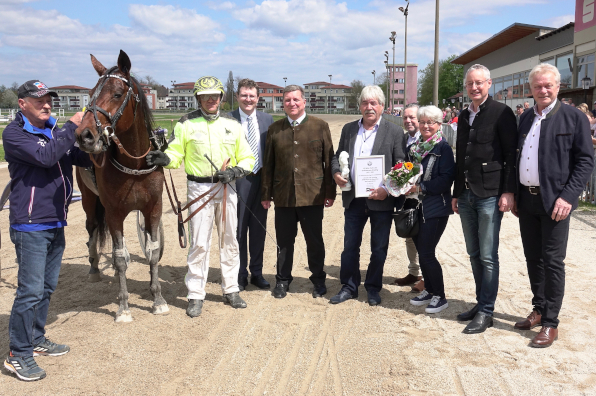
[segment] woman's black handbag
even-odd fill
[[[409,238],[413,237],[417,235],[419,230],[418,215],[418,208],[403,209],[403,207],[393,214],[393,218],[395,225],[395,229],[398,236],[402,238]]]

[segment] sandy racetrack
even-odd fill
[[[217,240],[213,241],[207,296],[202,316],[193,320],[186,316],[186,251],[178,247],[175,219],[164,191],[164,222],[166,229],[166,246],[159,270],[163,295],[172,310],[168,316],[151,315],[152,298],[149,289],[149,270],[136,238],[135,216],[129,215],[124,229],[132,261],[127,273],[133,323],[115,324],[118,288],[109,253],[101,258],[102,282],[86,283],[88,266],[83,211],[79,202],[71,205],[66,233],[67,243],[59,284],[51,303],[47,332],[53,340],[70,344],[71,352],[63,357],[37,357],[38,363],[49,373],[46,379],[33,383],[20,382],[3,368],[0,377],[0,394],[77,394],[316,395],[365,395],[436,394],[497,395],[596,394],[596,342],[594,293],[591,287],[596,277],[596,267],[590,264],[595,257],[596,218],[586,212],[574,214],[571,226],[567,264],[567,288],[561,316],[559,339],[550,349],[531,349],[528,342],[538,330],[514,331],[513,323],[531,312],[531,295],[516,217],[506,213],[502,224],[500,253],[501,272],[494,327],[479,335],[462,335],[465,324],[458,323],[455,315],[473,306],[474,284],[458,216],[452,216],[438,248],[438,257],[443,267],[449,308],[438,314],[424,314],[424,309],[410,305],[410,288],[388,285],[394,278],[408,273],[404,241],[392,233],[380,307],[369,307],[363,286],[358,299],[334,306],[327,300],[341,288],[338,280],[343,239],[343,213],[340,194],[334,206],[325,211],[324,225],[328,295],[321,299],[312,299],[304,240],[299,231],[291,292],[281,301],[251,285],[242,295],[249,307],[238,311],[222,303]],[[0,213],[2,235],[0,294],[0,352],[2,359],[8,351],[8,321],[16,287],[17,268],[14,249],[8,234],[8,212]],[[274,284],[276,246],[267,239],[264,276]],[[334,142],[338,142],[342,126],[354,116],[325,116],[331,127]],[[363,280],[370,253],[370,228],[366,227],[361,254]],[[185,171],[177,169],[174,173],[179,194],[185,196]],[[0,169],[0,186],[8,182],[8,169]],[[269,211],[268,229],[274,236],[273,211]]]

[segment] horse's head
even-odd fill
[[[134,82],[130,74],[131,62],[127,54],[121,50],[118,59],[117,66],[108,70],[91,54],[91,62],[100,77],[96,85],[90,92],[91,97],[82,121],[76,131],[77,141],[81,149],[90,153],[99,154],[109,143],[109,136],[117,130],[127,130],[134,124],[136,108],[142,94]]]

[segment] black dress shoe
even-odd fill
[[[248,279],[245,277],[239,277],[238,280],[239,291],[244,291],[245,289],[248,284]]]
[[[461,313],[457,315],[457,320],[460,321],[469,321],[473,319],[478,311],[478,305],[476,304],[473,308],[468,311]]]
[[[338,304],[346,301],[350,299],[354,299],[357,298],[357,294],[353,294],[348,291],[348,290],[343,289],[339,291],[339,293],[331,298],[330,301],[333,304]]]
[[[289,286],[288,284],[279,283],[278,282],[273,290],[273,296],[276,298],[282,298],[286,297]]]
[[[463,331],[464,334],[475,334],[484,332],[488,328],[493,326],[493,320],[492,316],[490,316],[482,312],[477,312],[474,318],[466,327]]]
[[[327,293],[327,289],[325,284],[314,284],[314,288],[312,294],[313,298],[316,298],[321,297]]]
[[[368,302],[370,306],[375,306],[380,304],[381,302],[381,298],[378,291],[374,290],[369,290],[368,292],[367,290],[368,298]]]
[[[256,275],[258,276],[251,276],[250,283],[254,285],[260,289],[269,289],[271,286],[269,282],[261,275]]]

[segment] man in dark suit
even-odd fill
[[[541,64],[534,67],[529,76],[530,87],[536,103],[533,109],[525,112],[520,119],[517,153],[517,180],[518,191],[513,212],[519,216],[520,230],[532,293],[533,311],[526,319],[515,324],[515,328],[525,330],[541,325],[541,329],[531,342],[532,347],[548,347],[558,338],[558,317],[564,295],[565,277],[564,260],[566,252],[569,230],[570,214],[578,205],[578,199],[594,168],[593,147],[588,119],[582,112],[571,106],[564,106],[557,99],[560,86],[560,74],[557,68],[549,64]]]
[[[469,256],[476,287],[476,296],[477,304],[470,310],[458,315],[458,320],[465,321],[472,320],[463,331],[467,334],[480,333],[493,325],[492,317],[498,290],[499,276],[499,261],[498,257],[499,235],[503,212],[509,211],[513,207],[516,188],[515,171],[515,154],[517,139],[517,128],[515,115],[509,106],[493,100],[488,94],[491,85],[490,72],[485,66],[475,64],[466,71],[465,84],[468,95],[472,101],[470,107],[461,113],[458,122],[456,149],[456,175],[452,203],[452,210],[460,215],[467,251]]]
[[[364,285],[368,295],[368,303],[372,306],[380,304],[381,300],[379,293],[382,287],[383,269],[387,254],[395,200],[387,191],[382,183],[367,196],[355,198],[355,185],[348,191],[342,191],[342,199],[345,210],[344,239],[344,248],[341,257],[340,279],[342,287],[338,294],[330,299],[331,303],[337,304],[353,298],[357,298],[361,278],[359,266],[360,260],[360,248],[363,230],[369,217],[371,224],[371,258],[368,268]],[[359,107],[363,116],[360,120],[349,123],[343,127],[337,151],[332,160],[332,170],[336,183],[343,188],[348,181],[342,177],[339,161],[340,152],[346,151],[349,155],[348,162],[351,180],[355,181],[354,158],[362,156],[384,155],[384,171],[386,175],[397,162],[405,158],[403,146],[404,132],[402,128],[381,118],[385,100],[382,89],[375,85],[364,87],[358,99]]]
[[[275,225],[277,241],[280,250],[277,262],[276,286],[273,291],[274,298],[284,298],[293,279],[292,274],[294,246],[299,222],[307,245],[308,266],[312,273],[310,279],[313,284],[313,298],[322,297],[327,291],[325,284],[326,274],[324,270],[325,248],[322,233],[322,226],[324,207],[332,207],[336,196],[336,185],[331,174],[331,159],[334,154],[329,125],[321,119],[306,114],[305,109],[306,101],[303,88],[297,85],[288,85],[284,90],[283,96],[284,110],[288,116],[273,123],[268,130],[263,166],[261,203],[265,209],[269,209],[272,199],[275,204]]]
[[[266,234],[267,210],[260,204],[261,192],[261,174],[267,131],[273,120],[272,115],[255,110],[259,97],[259,88],[255,81],[248,79],[243,79],[238,82],[237,97],[239,108],[229,113],[240,122],[244,133],[255,157],[255,164],[251,174],[236,181],[236,186],[240,199],[237,210],[238,220],[237,238],[239,245],[240,267],[238,277],[238,282],[240,291],[244,290],[248,284],[248,267],[251,274],[250,283],[261,289],[269,289],[271,284],[262,276],[263,256]],[[248,265],[248,253],[250,253],[250,264]]]
[[[406,238],[406,249],[409,262],[408,269],[409,274],[402,278],[397,278],[393,283],[399,286],[406,286],[414,283],[411,290],[421,292],[424,288],[424,281],[420,275],[420,269],[418,259],[418,255],[415,244],[412,238]],[[417,140],[420,135],[417,114],[419,106],[415,103],[411,103],[405,106],[402,117],[403,119],[404,128],[406,131],[403,136],[403,146],[404,152],[407,156],[407,148]]]

